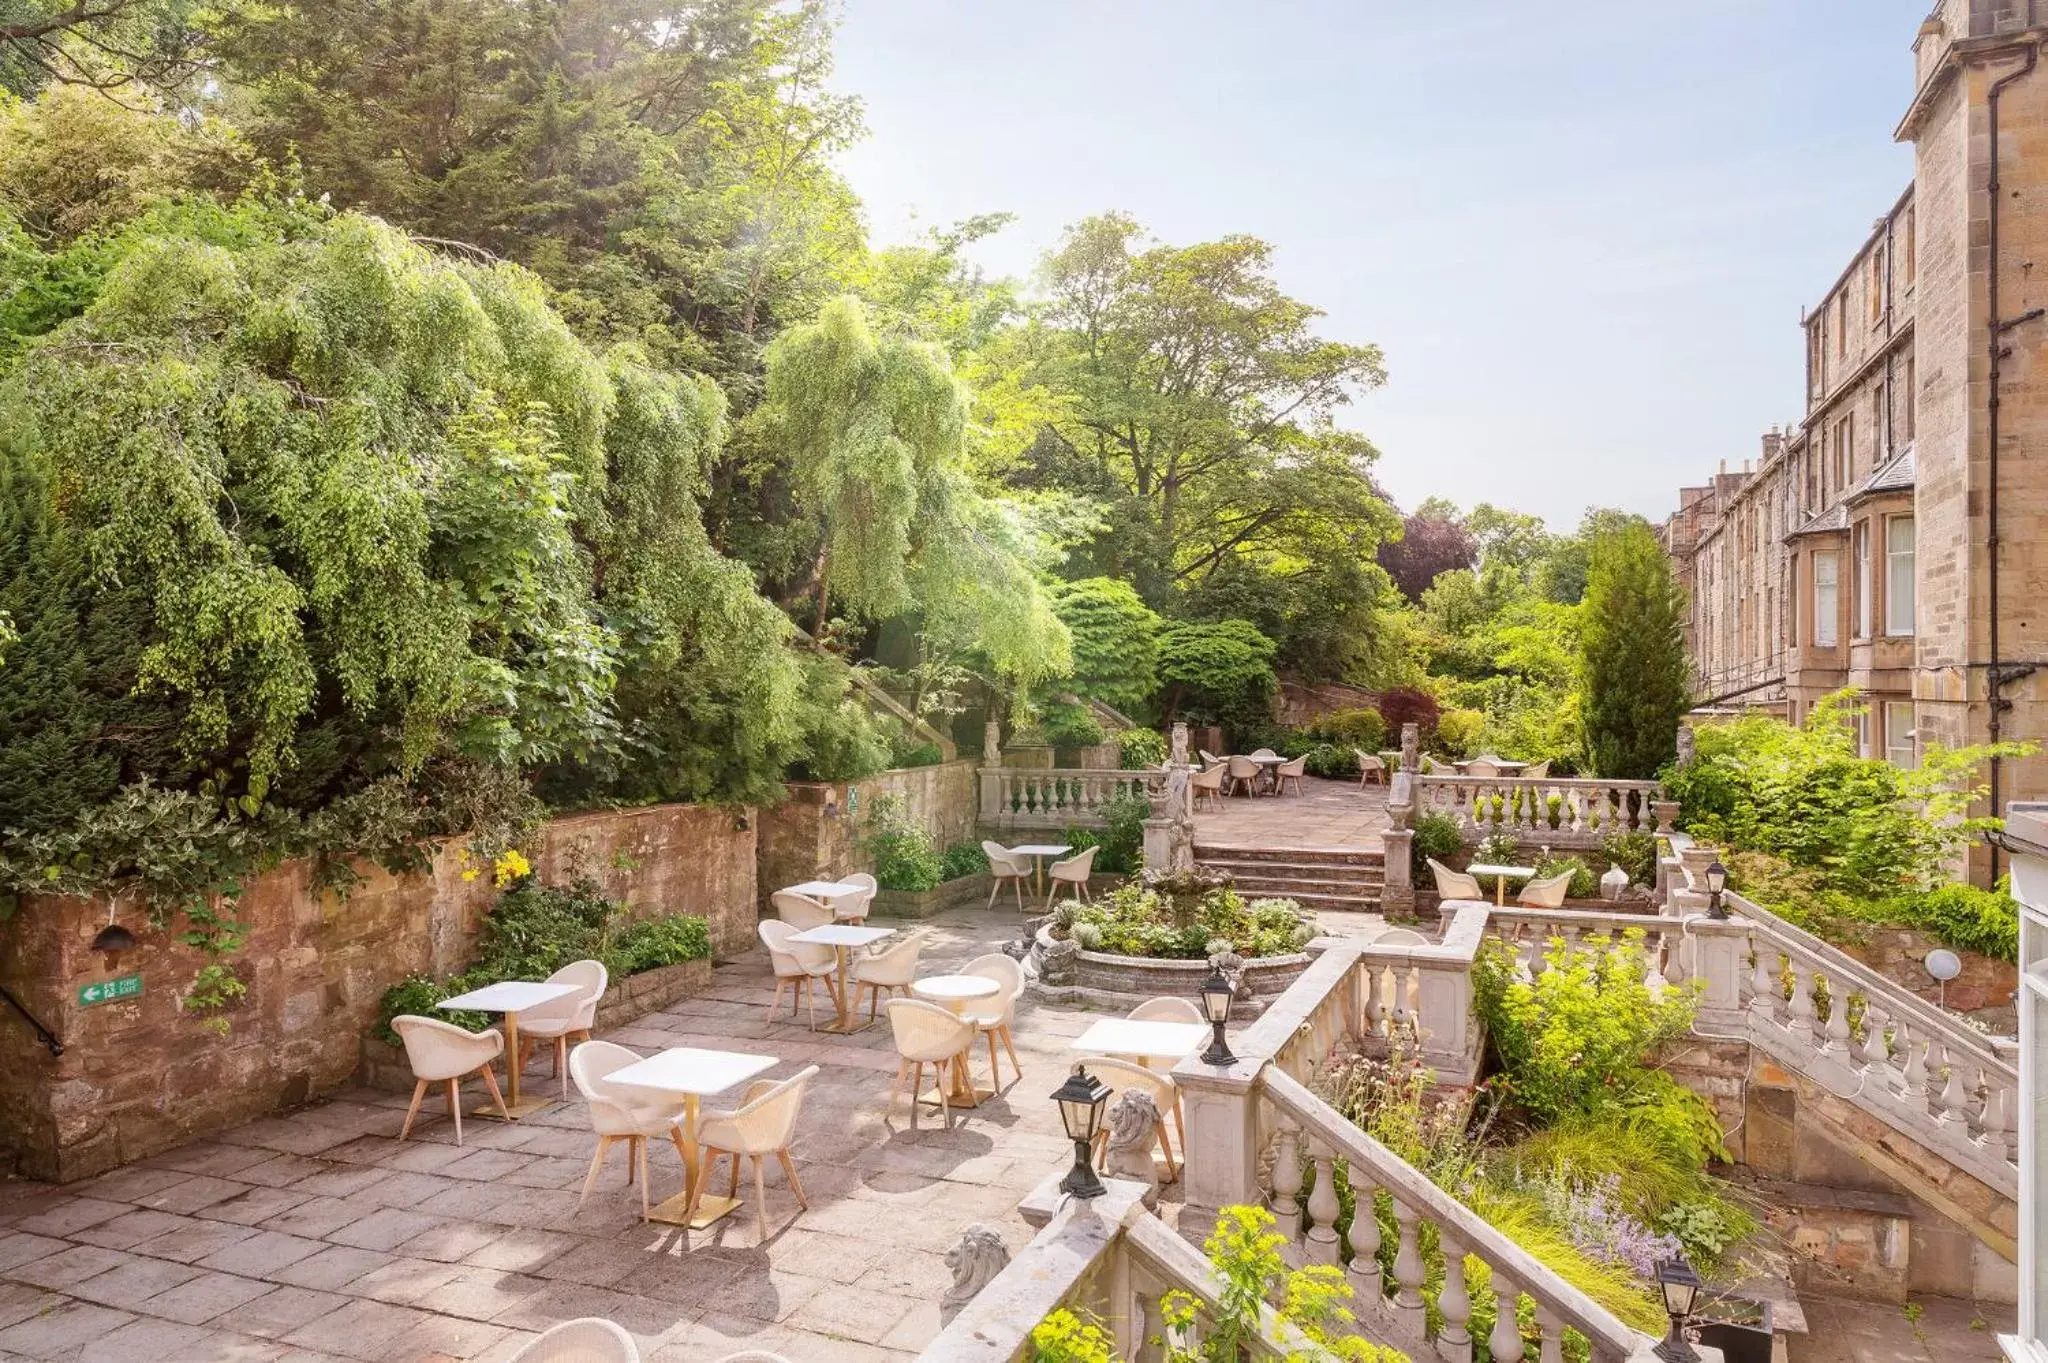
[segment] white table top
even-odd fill
[[[789,892],[817,899],[825,899],[867,893],[867,886],[840,882],[815,880],[785,888]]]
[[[1034,844],[1025,844],[1010,849],[1013,853],[1037,856],[1057,856],[1068,852],[1073,849],[1066,845]]]
[[[1467,874],[1514,877],[1534,877],[1536,868],[1493,864],[1473,864],[1466,868]]]
[[[816,927],[793,935],[786,940],[795,943],[825,945],[837,947],[855,947],[868,945],[895,934],[896,929],[835,924]]]
[[[514,1013],[582,991],[579,985],[541,982],[504,981],[443,1000],[436,1007],[445,1010],[467,1010],[506,1013]]]
[[[920,996],[937,1000],[961,1000],[987,997],[998,992],[1000,987],[997,982],[986,977],[973,975],[941,975],[916,979],[911,986],[913,992]]]
[[[1281,765],[1294,759],[1276,755],[1253,755],[1246,758],[1246,760],[1262,765]]]
[[[774,1057],[686,1047],[669,1048],[613,1072],[606,1077],[609,1082],[675,1094],[713,1095],[721,1092],[765,1072],[779,1062]]]
[[[1191,1053],[1204,1044],[1212,1030],[1206,1025],[1197,1023],[1119,1019],[1100,1019],[1070,1043],[1070,1049],[1096,1054],[1178,1059]]]

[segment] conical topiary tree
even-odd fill
[[[1581,630],[1581,712],[1589,766],[1599,776],[1615,779],[1649,779],[1675,754],[1678,722],[1692,703],[1690,667],[1683,646],[1684,601],[1660,542],[1649,527],[1638,523],[1600,537],[1592,548]]]

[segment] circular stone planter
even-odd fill
[[[1030,955],[1033,988],[1048,999],[1125,1011],[1154,997],[1172,996],[1199,1003],[1199,986],[1211,970],[1206,960],[1141,958],[1076,949],[1066,958],[1056,983],[1045,980],[1046,955],[1055,944],[1047,925],[1036,931]],[[1307,968],[1315,956],[1313,951],[1249,959],[1241,969],[1238,1001],[1233,1010],[1233,1020],[1255,1018]]]

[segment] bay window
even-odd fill
[[[1915,629],[1915,524],[1912,516],[1895,516],[1886,521],[1885,631],[1888,636],[1912,635]]]
[[[1815,551],[1812,557],[1813,573],[1813,642],[1816,647],[1827,648],[1837,646],[1839,626],[1839,551]]]

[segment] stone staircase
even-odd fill
[[[1375,912],[1379,909],[1384,880],[1384,859],[1380,850],[1356,848],[1286,848],[1197,843],[1193,852],[1199,868],[1230,874],[1239,893],[1247,898],[1290,897],[1309,909],[1336,912]]]

